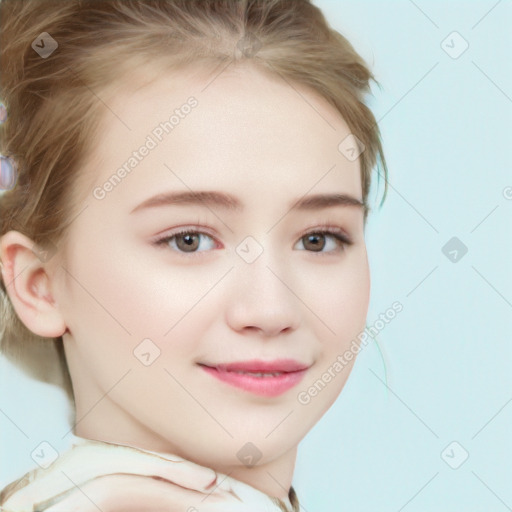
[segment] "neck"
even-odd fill
[[[218,471],[249,485],[272,497],[278,498],[287,502],[290,487],[291,487],[297,452],[297,447],[295,447],[278,458],[265,464],[250,467],[242,466],[228,466],[213,468]]]
[[[83,419],[76,424],[74,434],[82,438],[126,445],[158,452],[172,453],[197,464],[208,467],[246,484],[256,489],[270,497],[277,498],[287,503],[295,465],[297,452],[296,446],[272,461],[250,467],[243,465],[227,465],[217,464],[210,460],[204,461],[197,457],[192,457],[167,439],[156,435],[148,437],[147,428],[133,418],[129,422],[123,417],[127,412],[118,410],[119,416],[106,413],[118,408],[106,396],[96,408],[100,414],[86,414],[87,409],[83,410],[79,400],[76,404],[76,416]],[[107,409],[103,415],[100,411],[103,407]]]

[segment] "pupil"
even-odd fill
[[[195,239],[198,236],[189,234],[185,234],[177,238],[177,245],[181,248],[186,250],[190,248],[195,249],[197,244]]]
[[[322,235],[318,235],[312,234],[314,235],[308,235],[308,241],[312,243],[313,245],[313,250],[316,251],[320,251],[323,247],[323,246],[319,241]]]

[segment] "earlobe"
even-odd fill
[[[29,330],[42,337],[55,338],[61,336],[66,330],[66,325],[52,293],[52,275],[49,271],[49,265],[41,260],[33,249],[35,245],[33,241],[18,231],[10,231],[1,237],[0,246],[0,257],[2,264],[2,277],[10,300],[19,318]]]

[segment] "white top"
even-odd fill
[[[155,476],[155,470],[177,484],[187,488],[186,480],[194,482],[194,472],[198,466],[177,456],[144,450],[128,446],[89,440],[73,435],[71,448],[66,451],[47,467],[35,468],[8,485],[0,493],[0,512],[40,512],[66,498],[73,492],[77,493],[75,485],[80,486],[102,475],[127,474]],[[231,508],[228,504],[232,504],[234,510],[242,512],[281,512],[282,510],[270,497],[255,488],[233,478],[217,472],[216,490],[223,489],[229,497],[222,509],[228,512]],[[287,497],[282,502],[289,512],[294,511]]]

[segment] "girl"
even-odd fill
[[[373,75],[347,40],[329,27],[320,10],[307,0],[2,0],[2,100],[9,116],[1,128],[2,171],[18,178],[1,198],[2,351],[20,359],[35,346],[55,346],[62,362],[63,382],[73,400],[75,415],[70,431],[75,445],[60,457],[49,445],[33,447],[39,467],[3,489],[0,499],[4,511],[127,510],[300,510],[292,479],[298,443],[337,399],[352,369],[369,307],[370,279],[364,235],[372,170],[379,160],[387,174],[377,123],[363,101]]]

